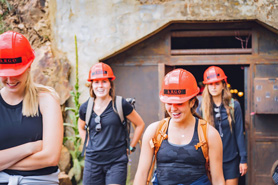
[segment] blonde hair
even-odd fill
[[[214,125],[214,121],[213,104],[214,104],[212,96],[209,92],[208,87],[206,84],[202,95],[202,102],[201,109],[203,118],[207,121],[213,126],[216,126]],[[229,106],[232,96],[227,86],[225,81],[223,79],[222,83],[224,87],[222,91],[222,96],[221,94],[222,100],[222,102],[226,110],[228,116],[228,120],[231,132],[232,132],[232,118],[229,110],[233,108]]]
[[[53,88],[39,84],[34,83],[31,76],[30,72],[29,72],[27,77],[25,90],[24,93],[23,104],[22,113],[24,116],[31,117],[29,116],[34,117],[39,115],[39,94],[44,92],[49,93],[57,100],[59,100],[59,96],[55,91]]]

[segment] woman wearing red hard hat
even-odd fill
[[[159,96],[161,101],[165,104],[165,109],[171,117],[161,121],[153,123],[147,128],[144,134],[139,163],[135,178],[134,185],[148,184],[148,174],[153,169],[153,155],[156,162],[156,170],[152,182],[161,185],[177,184],[212,185],[206,172],[209,162],[211,178],[213,184],[223,185],[224,181],[222,169],[222,145],[220,137],[217,131],[198,116],[195,111],[198,105],[198,100],[196,97],[199,91],[195,77],[189,72],[183,69],[175,69],[165,76]],[[204,133],[203,126],[207,130]]]
[[[127,176],[127,165],[128,161],[127,152],[127,148],[132,152],[136,150],[136,145],[140,138],[144,130],[144,123],[141,117],[125,99],[119,96],[115,96],[115,90],[114,83],[115,77],[110,66],[101,62],[92,66],[89,72],[88,80],[90,83],[90,96],[89,100],[82,104],[79,111],[79,132],[84,144],[83,153],[86,147],[86,153],[84,170],[83,175],[83,184],[90,185],[95,185],[114,184],[125,185]],[[135,125],[134,134],[131,142],[129,142],[127,119],[131,121]]]
[[[201,111],[204,118],[206,120],[217,129],[221,137],[223,145],[223,169],[224,177],[226,181],[226,185],[237,185],[239,176],[245,175],[247,171],[247,155],[243,131],[243,124],[241,108],[239,103],[233,99],[227,86],[227,77],[222,69],[216,66],[210,66],[204,73],[204,80],[205,88],[202,95],[203,97],[201,107]]]
[[[0,77],[3,87],[0,92],[0,185],[15,184],[46,184],[50,185],[59,184],[58,175],[59,171],[57,165],[59,160],[63,136],[63,124],[61,111],[59,103],[59,98],[56,92],[52,88],[33,83],[30,72],[30,67],[35,57],[34,53],[27,39],[21,34],[12,31],[8,31],[0,35]]]

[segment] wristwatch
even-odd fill
[[[130,146],[129,148],[131,152],[135,152],[136,148],[137,147],[134,147]]]

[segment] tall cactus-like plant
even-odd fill
[[[69,117],[70,119],[70,123],[64,123],[65,126],[71,127],[74,132],[74,135],[70,136],[64,137],[64,142],[69,141],[73,144],[74,148],[69,150],[72,160],[72,167],[69,172],[69,175],[72,180],[73,176],[75,180],[78,184],[82,184],[82,169],[84,166],[84,159],[81,155],[81,151],[80,150],[82,143],[81,137],[80,137],[78,129],[79,110],[80,106],[79,99],[80,95],[79,88],[78,67],[78,53],[77,38],[75,35],[75,42],[76,62],[76,69],[75,67],[76,75],[76,80],[75,84],[74,89],[71,93],[73,104],[74,102],[74,107],[66,107],[65,109],[66,111],[70,111]]]

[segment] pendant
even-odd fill
[[[184,137],[184,135],[181,135],[181,137]]]

